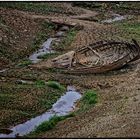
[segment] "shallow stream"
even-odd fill
[[[67,88],[67,92],[62,96],[58,100],[55,104],[53,104],[52,108],[43,114],[34,118],[33,118],[22,124],[20,124],[8,130],[12,132],[9,134],[0,134],[0,138],[14,138],[18,135],[19,136],[23,136],[31,132],[38,126],[43,122],[48,120],[55,115],[59,116],[63,116],[67,115],[71,112],[74,111],[76,101],[80,99],[83,96],[78,92],[77,92],[73,86],[68,86]]]
[[[41,59],[37,57],[42,56],[48,53],[52,53],[56,52],[52,49],[52,44],[54,43],[58,43],[59,41],[59,44],[66,35],[66,33],[69,29],[69,27],[67,26],[62,26],[56,33],[54,36],[55,37],[51,37],[46,40],[42,45],[42,46],[39,50],[35,52],[31,55],[30,54],[29,58],[32,62],[33,63],[38,63]]]
[[[118,21],[120,21],[126,19],[126,16],[122,16],[118,14],[112,14],[113,18],[107,19],[102,21],[101,23],[112,23]]]

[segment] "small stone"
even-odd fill
[[[64,37],[64,32],[60,31],[56,33],[55,37]]]
[[[69,29],[69,27],[68,26],[64,26],[59,29],[62,31],[68,31]]]

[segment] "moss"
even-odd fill
[[[52,87],[52,88],[61,90],[65,90],[65,87],[61,85],[59,85],[61,84],[55,81],[48,81],[47,84],[48,87]]]

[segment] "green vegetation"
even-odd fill
[[[3,61],[4,59],[7,63],[14,62],[20,63],[21,60],[24,59],[19,66],[23,66],[23,67],[28,65],[29,64],[30,64],[29,60],[26,60],[25,58],[29,55],[31,54],[39,48],[40,48],[43,43],[48,39],[51,34],[53,34],[54,31],[56,27],[55,25],[49,22],[42,20],[41,21],[37,19],[37,23],[38,27],[35,29],[35,34],[29,37],[31,39],[29,40],[27,39],[27,41],[22,47],[21,44],[23,42],[19,42],[22,40],[20,33],[21,35],[21,31],[19,30],[17,30],[17,31],[10,27],[8,23],[6,22],[5,21],[4,17],[0,17],[0,25],[2,29],[2,33],[5,33],[3,34],[7,36],[10,37],[5,40],[7,40],[6,42],[3,38],[0,44],[0,54]],[[18,41],[17,41],[16,37],[18,36],[20,37]],[[27,38],[28,38],[28,35],[26,36],[25,34],[25,38]],[[21,26],[24,22],[19,25]],[[14,53],[14,55],[10,55],[13,53]],[[32,26],[32,22],[31,20],[31,24]],[[31,29],[33,28],[31,27],[30,27]],[[9,41],[10,40],[12,41]],[[26,48],[23,48],[24,47]]]
[[[68,33],[67,34],[67,35],[64,39],[58,46],[54,46],[54,49],[59,50],[63,50],[67,48],[69,47],[67,46],[70,46],[76,35],[77,31],[74,29],[70,29]]]
[[[130,21],[132,22],[128,21],[124,22],[116,23],[114,25],[121,29],[123,32],[123,34],[121,35],[123,38],[131,40],[133,38],[137,40],[138,41],[140,41],[140,23],[138,23],[138,22],[134,20],[135,21]]]
[[[52,88],[61,90],[65,90],[65,87],[61,85],[59,85],[61,84],[55,81],[48,81],[47,84],[48,87],[52,87]]]
[[[42,2],[44,3],[38,2],[40,3],[36,2],[1,2],[1,5],[0,6],[2,7],[16,9],[26,11],[41,13],[45,13],[43,14],[50,12],[61,12],[61,9],[59,9],[56,7],[49,5],[47,4],[49,3]]]
[[[53,88],[54,89],[61,90],[65,90],[65,87],[59,83],[55,81],[49,81],[45,83],[45,81],[43,80],[39,80],[35,81],[35,83],[36,87],[40,87],[39,88],[45,87],[46,84],[47,86]]]
[[[5,104],[7,102],[11,101],[11,99],[15,99],[13,98],[15,97],[9,94],[0,94],[0,101],[4,103]]]
[[[52,119],[51,117],[49,121],[46,121],[44,122],[35,129],[36,132],[42,132],[47,131],[55,127],[57,123],[67,118],[72,117],[73,117],[73,114],[69,114],[71,115],[61,116],[53,116]]]
[[[96,92],[92,90],[87,90],[89,91],[86,91],[82,98],[83,103],[88,104],[96,104],[97,102],[97,96]]]
[[[103,5],[99,2],[73,2],[73,4],[72,2],[73,6],[77,6],[85,8],[91,8],[89,9],[95,8],[99,8]]]
[[[80,101],[80,110],[79,108],[78,112],[82,112],[86,110],[92,106],[93,106],[97,103],[98,99],[97,94],[96,92],[92,90],[87,90],[89,91],[86,91]]]
[[[24,84],[8,83],[6,82],[2,83],[1,81],[0,86],[1,91],[0,94],[0,127],[2,128],[9,127],[9,126],[14,124],[15,125],[22,122],[23,120],[25,121],[40,114],[41,114],[52,107],[53,104],[62,96],[65,91],[63,90],[56,89],[45,86],[45,82],[43,80],[39,80],[35,82],[35,85],[29,84]]]
[[[60,71],[60,69],[54,68],[48,68],[48,70],[47,68],[48,72],[52,73],[56,73]]]
[[[55,26],[55,25],[49,22],[45,21],[44,21],[41,26],[41,28],[40,32],[38,32],[34,40],[33,41],[32,45],[31,46],[30,48],[29,46],[30,51],[32,52],[40,48],[40,47],[49,36],[53,31],[56,27]],[[23,66],[21,67],[27,66],[31,64],[31,61],[27,59],[26,61],[26,59],[24,60],[19,64],[17,65],[19,66]]]
[[[44,132],[48,131],[54,128],[57,124],[59,122],[66,119],[67,118],[75,116],[77,113],[82,112],[88,109],[92,106],[94,106],[97,102],[98,99],[97,96],[96,92],[92,90],[89,90],[85,92],[81,100],[80,101],[80,108],[75,114],[74,112],[69,114],[70,115],[62,116],[54,116],[47,121],[44,122],[37,127],[34,131],[29,134],[30,135],[24,136],[28,138],[29,137],[36,137],[43,133]]]
[[[123,27],[129,31],[133,33],[139,33],[140,36],[140,23],[123,23],[122,26]]]
[[[26,136],[24,137],[34,137],[43,132],[45,132],[54,128],[58,123],[59,122],[66,119],[74,116],[74,114],[72,113],[68,114],[70,115],[62,116],[56,116],[56,115],[52,117],[47,121],[46,121],[41,124],[32,132]]]
[[[64,8],[65,7],[60,6],[60,7],[54,4],[50,4],[49,2],[1,2],[0,7],[9,8],[20,10],[25,11],[34,12],[42,14],[55,13],[70,14],[74,15],[74,12],[73,11],[69,11]]]
[[[46,93],[46,91],[39,99],[39,103],[41,106],[42,107],[46,109],[50,109],[54,103],[58,100],[59,97],[60,99],[60,94],[61,96],[64,92],[65,91],[61,91],[55,90],[55,92],[50,92]]]
[[[55,29],[56,27],[56,25],[50,22],[45,21],[42,23],[43,31],[45,29],[50,30],[50,31]]]
[[[37,33],[35,38],[32,42],[31,46],[27,49],[29,49],[28,52],[29,54],[29,52],[33,52],[40,48],[41,46],[49,36],[55,29],[56,28],[54,24],[50,23],[51,22],[44,21],[41,26],[41,30]],[[18,66],[24,67],[29,65],[33,63],[28,59],[24,59],[26,60],[22,60]]]
[[[41,80],[37,80],[35,83],[36,86],[40,88],[44,87],[45,85],[45,81]]]
[[[47,53],[44,55],[38,56],[39,59],[47,59],[52,58],[58,55],[60,53]]]
[[[43,43],[49,36],[53,31],[55,29],[55,25],[49,22],[45,21],[44,21],[41,26],[42,30],[39,32],[38,33],[36,36],[35,40],[33,42],[32,47],[33,45],[32,49],[34,50],[40,48],[40,45],[43,44]]]
[[[138,3],[132,2],[126,3],[128,2],[119,2],[113,3],[112,1],[111,6],[112,8],[118,11],[122,11],[121,10],[125,12],[127,11],[128,13],[128,10],[133,10],[133,12],[138,11],[139,11],[140,7],[140,4]],[[109,4],[108,3],[108,5],[109,5]]]
[[[140,7],[140,3],[134,2],[128,2],[130,3],[125,2],[121,2],[117,1],[119,2],[75,2],[71,3],[74,5],[72,6],[77,6],[92,10],[93,10],[97,9],[96,10],[101,12],[102,14],[105,10],[107,12],[111,10],[114,11],[124,13],[128,12],[127,13],[131,12],[135,13],[139,13]]]
[[[23,60],[16,66],[23,67],[24,67],[32,64],[31,60],[27,59]]]

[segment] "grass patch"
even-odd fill
[[[114,3],[112,1],[110,5],[113,10],[121,12],[120,11],[124,12],[122,13],[127,13],[125,12],[129,13],[129,11],[133,11],[133,14],[140,10],[139,6],[140,8],[140,4],[136,2],[132,2],[128,3],[124,2],[118,2]]]
[[[60,7],[54,4],[54,5],[48,3],[50,2],[1,2],[0,7],[15,9],[25,11],[40,13],[42,14],[55,13],[70,14],[75,14],[71,11],[66,10],[64,7],[60,6],[62,7]]]
[[[101,6],[103,5],[99,2],[73,2],[73,4],[72,2],[73,6],[77,6],[90,9],[97,8],[103,7]]]
[[[40,46],[49,36],[52,32],[54,29],[55,31],[56,26],[52,23],[45,21],[44,21],[41,26],[42,30],[39,32],[38,33],[36,36],[35,40],[33,41],[33,45],[32,45],[34,50],[40,47]]]
[[[49,68],[46,70],[50,73],[58,73],[56,72],[60,73],[62,71],[60,69],[54,68]]]
[[[87,90],[89,91],[86,91],[80,101],[80,110],[79,108],[78,112],[82,112],[86,110],[92,106],[94,106],[98,101],[98,97],[96,92],[92,90]]]
[[[47,53],[44,55],[38,56],[39,59],[47,59],[55,57],[60,54],[58,53]]]
[[[67,35],[64,39],[59,45],[55,46],[54,45],[54,49],[62,51],[63,50],[69,46],[70,46],[76,35],[77,31],[74,29],[70,29],[68,33],[67,34]]]
[[[0,101],[4,104],[6,104],[7,102],[11,102],[10,101],[15,99],[16,98],[12,95],[3,93],[0,93]]]
[[[125,21],[127,22],[114,23],[114,25],[121,29],[123,32],[123,34],[121,36],[123,35],[123,38],[131,40],[133,38],[139,41],[140,41],[140,23],[139,23],[136,21],[131,22],[129,21]]]
[[[65,90],[65,87],[63,86],[59,83],[55,81],[48,81],[47,84],[47,86],[52,88],[61,90]]]
[[[60,90],[62,91],[55,89],[56,90],[52,89],[55,91],[51,92],[47,92],[49,93],[45,92],[42,96],[41,94],[41,98],[40,96],[38,100],[39,100],[39,102],[40,106],[46,109],[50,109],[52,106],[60,97],[64,92],[64,90]]]
[[[22,60],[17,66],[21,67],[25,67],[32,64],[32,61],[28,59],[26,60]]]
[[[134,14],[135,13],[139,13],[140,7],[139,9],[140,5],[138,2],[128,2],[130,3],[125,2],[121,2],[117,1],[119,2],[72,2],[73,6],[77,6],[92,10],[96,10],[102,12],[102,13],[106,11],[106,12],[109,11],[113,10],[115,12],[127,13],[129,13],[129,11]]]
[[[9,128],[9,127],[20,123],[24,121],[22,120],[25,120],[25,118],[32,118],[32,115],[22,111],[18,110],[14,110],[6,109],[7,110],[1,109],[1,115],[0,124],[0,128]]]
[[[75,114],[71,113],[65,116],[56,116],[56,115],[49,119],[49,120],[42,123],[32,132],[26,136],[24,137],[34,137],[43,132],[49,131],[50,130],[54,128],[58,123],[59,122],[68,118],[73,117],[75,116],[73,115]]]
[[[0,94],[0,127],[2,128],[6,128],[14,124],[15,125],[24,121],[26,121],[41,114],[51,108],[54,103],[63,95],[65,91],[52,88],[49,87],[45,85],[45,82],[41,80],[39,80],[33,85],[21,85],[14,83],[1,83],[0,86],[1,91]]]
[[[30,2],[1,2],[1,7],[8,8],[16,9],[26,11],[41,13],[45,13],[43,14],[50,12],[60,12],[60,10],[55,7],[52,6],[47,4],[48,3],[44,3]]]
[[[89,90],[84,93],[86,94],[84,94],[82,99],[83,103],[88,104],[96,104],[97,102],[97,96],[96,92],[92,90]]]
[[[45,81],[41,80],[37,80],[35,83],[36,87],[41,88],[45,86],[45,84],[46,86]]]

